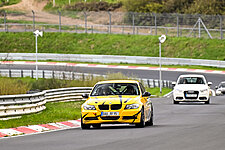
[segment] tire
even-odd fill
[[[88,124],[83,124],[83,119],[81,119],[81,128],[84,129],[90,129],[90,125]]]
[[[92,124],[93,128],[97,128],[97,129],[101,128],[101,124],[93,124],[93,126]]]
[[[152,109],[151,116],[150,120],[145,123],[146,126],[153,126],[153,109],[152,107],[151,111]]]
[[[173,100],[173,104],[179,104],[179,101],[177,101]]]
[[[140,123],[135,124],[135,126],[139,128],[143,128],[145,125],[145,121],[144,108],[142,108],[141,113]]]
[[[210,104],[210,99],[209,97],[208,101],[205,102],[205,104]]]

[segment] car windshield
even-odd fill
[[[205,83],[203,79],[204,78],[198,77],[181,77],[179,80],[178,84],[205,84]]]
[[[97,84],[94,88],[91,94],[91,96],[98,96],[115,95],[138,95],[140,94],[138,86],[136,83],[108,83],[106,84]]]
[[[219,88],[225,88],[225,83],[221,83],[219,86]]]

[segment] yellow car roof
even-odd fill
[[[109,80],[105,81],[101,81],[95,84],[99,84],[112,83],[139,83],[139,81],[133,80]]]

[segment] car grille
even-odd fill
[[[109,105],[98,105],[99,109],[102,110],[109,110]]]
[[[105,117],[101,117],[102,120],[117,120],[121,117],[119,116],[109,116]]]
[[[184,91],[184,95],[185,99],[197,99],[198,97],[199,92],[197,91]],[[197,96],[192,97],[186,96],[189,94],[195,94]]]
[[[102,110],[109,110],[111,107],[111,110],[117,110],[121,109],[122,105],[120,104],[113,104],[111,105],[98,105],[99,109]]]
[[[117,110],[121,109],[122,105],[120,104],[112,104],[111,106],[111,110]]]
[[[135,116],[123,116],[123,120],[136,119],[138,118]]]

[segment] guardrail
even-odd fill
[[[39,112],[45,109],[46,109],[45,104],[46,103],[45,98],[45,92],[39,92],[41,93],[30,94],[16,95],[12,95],[0,96],[0,117],[12,116],[16,116],[21,115],[35,113]]]
[[[38,59],[44,61],[50,61],[48,60],[57,61],[65,61],[86,62],[107,63],[118,63],[139,64],[152,64],[159,65],[160,59],[159,57],[153,57],[133,56],[126,56],[106,55],[97,55],[77,54],[55,54],[43,53],[39,53],[38,55]],[[195,59],[175,58],[170,58],[162,57],[162,62],[161,60],[162,65],[189,65],[206,66],[222,68],[225,68],[225,61],[211,60],[199,59]],[[35,60],[36,56],[35,53],[0,53],[0,56],[1,60]]]

